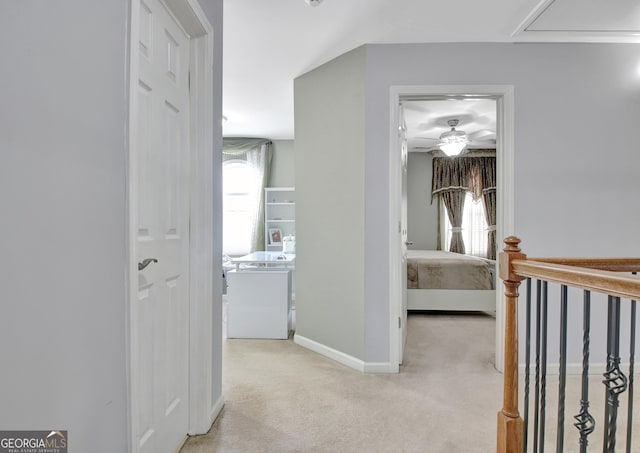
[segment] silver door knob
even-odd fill
[[[154,258],[148,258],[146,259],[145,259],[141,262],[138,263],[138,270],[140,271],[146,268],[149,264],[158,262],[158,260]]]
[[[413,245],[413,242],[411,241],[405,241],[405,245],[408,246]]]

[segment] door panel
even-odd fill
[[[407,246],[408,242],[407,229],[407,179],[408,149],[405,119],[402,105],[400,105],[398,123],[400,126],[398,130],[400,147],[400,155],[401,163],[400,167],[401,191],[400,220],[400,232],[401,268],[401,284],[402,291],[400,317],[399,363],[402,364],[407,335]]]
[[[189,288],[188,284],[189,240],[188,230],[189,220],[189,142],[189,93],[188,88],[189,40],[163,4],[157,0],[144,0],[140,2],[139,73],[137,96],[137,147],[136,151],[138,199],[137,239],[136,248],[138,262],[150,257],[158,260],[139,272],[137,305],[134,310],[134,339],[137,361],[134,365],[135,438],[140,452],[173,452],[181,445],[188,431],[188,382]]]

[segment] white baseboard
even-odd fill
[[[364,372],[364,361],[327,346],[305,337],[297,334],[294,334],[294,343],[306,348],[340,363],[346,366],[359,371]]]
[[[393,368],[389,362],[364,362],[364,372],[373,374],[378,373],[398,373],[399,371],[398,367]]]
[[[322,344],[300,335],[294,334],[294,343],[333,360],[357,371],[368,373],[391,373],[395,372],[390,363],[378,362],[364,362],[364,361]]]
[[[606,363],[591,363],[589,366],[589,375],[602,375],[606,370]],[[566,368],[567,375],[582,375],[582,363],[567,363]],[[559,363],[549,363],[547,366],[546,375],[559,375]],[[621,363],[620,368],[626,375],[629,368],[629,363]],[[535,362],[530,363],[530,373],[533,377],[535,373]],[[525,370],[525,364],[519,364],[519,373],[524,374]]]
[[[210,426],[212,425],[220,414],[224,406],[224,399],[222,395],[220,395],[220,396],[211,409],[209,414]]]
[[[205,417],[207,418],[200,419],[197,425],[191,426],[188,435],[191,436],[203,435],[210,431],[210,429],[222,410],[224,406],[224,400],[222,395],[221,395],[214,404],[209,410]]]

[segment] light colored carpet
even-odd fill
[[[209,434],[189,438],[181,453],[218,452],[417,452],[426,453],[453,452],[484,453],[495,451],[496,414],[502,403],[502,377],[494,368],[495,319],[487,315],[442,315],[412,314],[409,318],[405,361],[400,374],[386,375],[362,374],[296,345],[290,340],[226,340],[224,348],[224,408]]]

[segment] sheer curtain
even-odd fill
[[[251,251],[264,250],[264,191],[269,179],[272,155],[272,141],[264,139],[240,138],[223,138],[223,162],[231,160],[245,160],[250,168],[251,175],[248,189],[251,201],[249,209],[251,226]]]
[[[470,192],[466,192],[465,201],[463,212],[462,229],[462,235],[464,242],[465,254],[482,257],[487,257],[487,240],[485,214],[484,205],[480,199],[474,201]],[[443,216],[444,226],[444,244],[450,243],[451,237],[451,225],[447,216]]]
[[[464,223],[468,229],[473,229],[476,235],[480,232],[485,236],[482,240],[473,240],[474,244],[480,245],[485,249],[481,251],[474,245],[469,253],[485,256],[491,259],[495,259],[496,253],[496,235],[495,231],[496,215],[496,166],[495,151],[481,150],[469,151],[467,155],[455,158],[439,157],[433,158],[432,198],[437,197],[442,201],[446,208],[450,223],[451,241],[449,251],[465,254],[465,244],[472,241],[469,230],[465,238],[461,227]],[[484,218],[480,216],[472,222],[469,213],[465,214],[465,198],[472,198],[466,202],[478,203],[481,199],[484,207]]]

